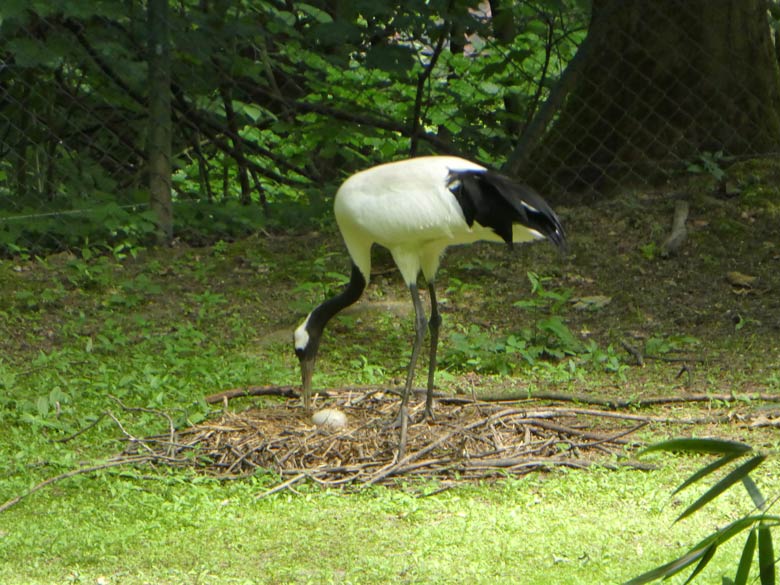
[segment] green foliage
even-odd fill
[[[531,298],[514,302],[513,306],[524,309],[541,310],[546,310],[552,313],[557,313],[568,302],[572,295],[571,289],[553,290],[551,291],[546,289],[546,284],[553,280],[549,277],[542,277],[533,272],[528,272],[527,276],[531,285]]]
[[[119,286],[119,290],[111,294],[108,300],[108,304],[112,306],[120,306],[128,308],[138,307],[144,303],[150,296],[162,294],[163,290],[161,285],[153,281],[151,277],[144,273],[142,273],[130,280],[123,280]]]
[[[747,532],[747,537],[736,570],[734,579],[723,578],[724,583],[743,585],[747,583],[757,547],[758,551],[757,561],[759,578],[762,585],[772,585],[776,584],[775,571],[776,561],[773,550],[772,529],[780,526],[780,516],[768,514],[769,504],[750,475],[768,458],[763,454],[756,454],[749,445],[735,441],[719,439],[674,439],[655,444],[645,449],[644,453],[663,451],[715,455],[720,457],[700,469],[683,482],[674,492],[676,494],[725,467],[731,465],[732,469],[717,481],[678,516],[677,521],[690,516],[712,502],[733,486],[741,483],[745,488],[757,513],[745,515],[711,534],[695,545],[679,558],[656,568],[628,581],[625,585],[639,585],[671,577],[696,564],[685,583],[691,582],[710,562],[720,546],[739,534]],[[741,459],[749,456],[748,460],[737,463]]]
[[[173,193],[176,236],[197,243],[233,238],[272,224],[296,228],[329,212],[334,186],[354,169],[409,155],[413,130],[419,127],[419,154],[447,149],[494,164],[502,161],[515,143],[517,128],[530,119],[583,38],[588,10],[577,0],[529,5],[517,2],[502,9],[512,32],[497,39],[492,23],[463,2],[354,2],[335,5],[297,1],[284,3],[239,1],[218,6],[186,1],[169,7],[173,100]],[[148,124],[147,15],[143,4],[109,2],[11,3],[0,10],[0,47],[9,66],[0,71],[8,106],[0,116],[0,135],[7,138],[0,164],[0,254],[31,253],[82,246],[85,241],[110,244],[147,242],[155,231],[148,206],[146,159]],[[431,51],[443,36],[448,36],[433,69]]]
[[[681,335],[677,334],[663,337],[653,336],[646,340],[645,345],[644,355],[651,356],[660,356],[672,353],[675,353],[686,350],[700,343],[697,338],[687,335]]]
[[[262,209],[256,205],[244,205],[236,200],[228,200],[220,202],[196,201],[182,201],[174,206],[174,231],[187,241],[202,244],[211,243],[217,239],[230,240],[245,236],[258,231],[268,225],[268,221]]]
[[[688,164],[687,170],[692,173],[699,174],[708,175],[717,181],[721,181],[725,178],[726,173],[722,166],[724,159],[724,154],[722,150],[715,152],[702,152],[695,161]]]
[[[531,296],[512,304],[518,308],[544,314],[535,320],[532,326],[502,337],[475,324],[471,324],[450,335],[442,353],[441,365],[457,371],[466,370],[507,375],[523,365],[534,366],[540,358],[559,362],[570,357],[574,360],[561,365],[570,371],[575,371],[578,365],[588,365],[607,372],[623,375],[626,367],[613,347],[602,350],[594,340],[583,342],[576,337],[559,314],[570,301],[572,294],[570,289],[549,289],[548,284],[553,280],[530,271],[527,275],[531,286]],[[455,289],[451,283],[450,289],[462,292],[465,285],[455,278]]]
[[[601,348],[596,341],[590,340],[584,344],[583,351],[578,355],[582,363],[589,364],[598,370],[617,375],[621,379],[625,379],[625,375],[629,366],[623,362],[620,354],[612,344],[608,345],[605,349]]]
[[[312,263],[308,261],[301,267],[306,279],[298,284],[294,290],[296,306],[304,312],[309,312],[313,303],[320,303],[323,299],[333,296],[343,288],[349,281],[349,276],[345,273],[335,271],[331,267],[338,263],[343,265],[343,253],[328,252],[323,250],[320,254],[317,254]]]
[[[650,242],[639,247],[643,257],[647,260],[652,261],[658,258],[660,254],[660,249],[659,245],[655,242]]]
[[[495,330],[487,330],[477,325],[472,324],[449,336],[446,345],[442,349],[441,366],[457,371],[472,371],[504,375],[512,373],[523,366],[534,366],[542,359],[558,362],[563,370],[574,372],[580,365],[623,376],[628,366],[622,363],[620,355],[611,345],[603,350],[593,339],[584,344],[577,339],[559,316],[537,320],[534,326],[506,336],[497,335]]]
[[[358,372],[359,378],[361,381],[367,384],[384,384],[388,378],[387,373],[383,367],[369,362],[369,360],[364,356],[362,355],[358,357],[350,359],[350,366],[352,370]]]
[[[519,359],[533,365],[545,349],[539,345],[529,345],[528,340],[516,335],[510,335],[503,338],[497,338],[494,332],[484,330],[477,325],[473,324],[449,336],[447,343],[443,350],[440,362],[443,367],[461,371],[466,370],[488,373],[508,374],[517,368]]]
[[[67,268],[68,268],[67,279],[74,287],[82,289],[104,288],[111,283],[114,266],[111,260],[106,255],[97,255],[90,246],[85,246],[80,250],[81,256],[75,258],[68,263]]]
[[[15,290],[13,294],[14,305],[17,309],[29,311],[38,311],[47,308],[52,308],[59,307],[66,294],[65,288],[61,282],[58,281],[38,292],[26,289]]]
[[[150,211],[144,211],[137,206],[122,207],[112,202],[105,203],[86,200],[75,202],[77,206],[59,210],[51,210],[39,215],[31,205],[16,212],[3,209],[0,193],[0,254],[38,254],[50,249],[82,247],[92,241],[119,251],[133,248],[150,239],[155,230],[154,217]]]

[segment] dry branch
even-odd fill
[[[295,484],[306,478],[306,473],[299,473],[299,474],[286,481],[279,484],[263,493],[256,496],[256,499],[261,499],[283,490],[291,487]]]
[[[218,403],[235,398],[254,396],[274,396],[288,398],[299,398],[299,393],[291,386],[249,386],[247,387],[230,389],[214,394],[205,397],[205,402],[211,404]],[[328,393],[319,393],[326,397]]]
[[[570,394],[551,392],[535,392],[529,395],[527,391],[523,390],[518,392],[493,395],[480,396],[479,401],[484,402],[512,402],[523,400],[566,402],[585,404],[615,409],[638,408],[668,404],[691,403],[719,401],[727,403],[757,401],[780,402],[780,395],[764,393],[724,394],[694,394],[640,398],[618,399],[610,399],[587,395]],[[463,396],[456,396],[449,398],[441,398],[439,402],[465,404],[474,402],[472,398]]]
[[[637,408],[667,404],[692,403],[719,401],[728,403],[757,401],[780,402],[780,395],[764,393],[726,394],[691,394],[640,398],[614,399],[582,394],[572,394],[553,392],[537,392],[529,393],[525,388],[516,391],[492,395],[481,395],[475,400],[473,396],[436,394],[437,401],[442,404],[453,405],[482,405],[489,403],[532,401],[570,402],[614,409]],[[301,395],[291,386],[251,386],[231,389],[207,396],[203,399],[209,404],[218,403],[235,398],[258,396],[271,396],[296,399]],[[345,390],[359,396],[350,402],[351,407],[357,405],[367,394],[372,395],[386,393],[400,395],[400,391],[392,388],[372,386],[346,388]],[[320,391],[319,395],[324,398],[340,395],[340,390]],[[422,394],[426,391],[417,389],[414,394]]]
[[[11,499],[0,505],[0,513],[10,508],[18,503],[25,498],[33,494],[47,486],[68,478],[91,473],[98,471],[120,466],[128,466],[134,464],[146,463],[150,462],[153,458],[149,456],[121,456],[99,464],[82,467],[63,473],[40,482],[22,494]]]

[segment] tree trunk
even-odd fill
[[[172,242],[173,220],[171,189],[171,138],[172,134],[170,50],[168,36],[168,0],[150,0],[148,4],[148,13],[150,37],[149,48],[149,150],[148,155],[149,173],[150,205],[156,216],[158,243],[168,245]]]
[[[518,33],[518,28],[513,18],[511,9],[501,0],[489,0],[493,23],[494,34],[501,43],[507,46],[511,45]],[[521,97],[515,93],[507,93],[504,99],[504,108],[507,115],[505,122],[506,130],[512,134],[519,134],[523,128],[521,120],[522,113],[526,110]]]
[[[528,155],[520,157],[525,163],[522,169],[515,169],[538,188],[572,190],[595,189],[602,192],[625,180],[653,180],[685,167],[684,163],[701,153],[723,151],[724,155],[748,155],[776,150],[780,141],[780,79],[770,34],[765,0],[593,0],[593,11],[581,73],[546,136]]]

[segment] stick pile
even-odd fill
[[[718,434],[717,427],[725,424],[747,429],[780,428],[780,411],[753,406],[756,401],[779,402],[779,395],[766,393],[673,395],[628,400],[536,392],[532,401],[524,391],[509,400],[507,394],[477,401],[461,396],[439,398],[435,421],[410,425],[405,458],[397,460],[398,429],[391,427],[399,404],[397,395],[370,388],[326,392],[323,407],[340,409],[348,418],[347,428],[335,432],[316,428],[301,408],[298,394],[291,387],[261,386],[231,389],[204,398],[209,403],[226,405],[220,417],[179,431],[167,412],[126,405],[112,396],[124,413],[154,414],[165,419],[168,433],[143,439],[129,431],[129,425],[109,410],[73,435],[56,440],[65,443],[75,439],[109,417],[121,432],[126,445],[122,452],[101,462],[87,464],[46,479],[0,505],[0,513],[40,490],[64,479],[120,467],[166,466],[192,468],[223,479],[244,478],[261,470],[278,474],[282,481],[259,497],[281,491],[307,478],[324,486],[381,484],[404,478],[435,478],[444,490],[462,481],[526,473],[555,466],[586,467],[595,464],[609,468],[624,466],[642,469],[653,467],[624,458],[639,443],[626,437],[646,425],[680,425]],[[704,415],[639,414],[636,408],[680,404],[707,404]],[[270,395],[278,401],[239,413],[227,409],[230,398]],[[416,421],[420,421],[422,404],[410,408]],[[728,404],[727,408],[714,408],[713,402]],[[539,406],[539,400],[553,404]]]
[[[392,425],[398,406],[398,397],[380,392],[359,395],[331,392],[326,407],[339,409],[347,415],[348,423],[345,429],[333,431],[317,428],[295,400],[237,413],[226,411],[220,418],[177,432],[133,442],[126,455],[159,454],[160,462],[169,465],[193,465],[210,474],[225,477],[249,475],[261,469],[274,471],[283,478],[310,479],[324,485],[385,483],[399,477],[435,477],[439,479],[471,480],[509,474],[523,474],[537,469],[555,466],[586,467],[594,463],[614,467],[618,457],[631,443],[624,437],[644,424],[601,416],[598,410],[585,411],[560,407],[525,407],[521,402],[500,404],[475,402],[437,405],[435,422],[423,421],[410,425],[406,456],[399,462],[396,457],[399,433]],[[411,408],[413,420],[420,420],[422,403]]]

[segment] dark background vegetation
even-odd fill
[[[196,243],[248,234],[260,228],[296,228],[329,219],[329,204],[336,185],[354,170],[409,155],[452,153],[505,169],[524,178],[556,202],[577,203],[639,185],[658,185],[690,171],[712,173],[736,160],[775,153],[780,135],[777,53],[772,38],[775,4],[760,0],[704,2],[588,0],[380,2],[128,2],[78,0],[70,2],[5,2],[2,11],[0,56],[0,247],[6,253],[54,250],[82,244],[134,245],[155,236],[167,244],[173,237]]]

